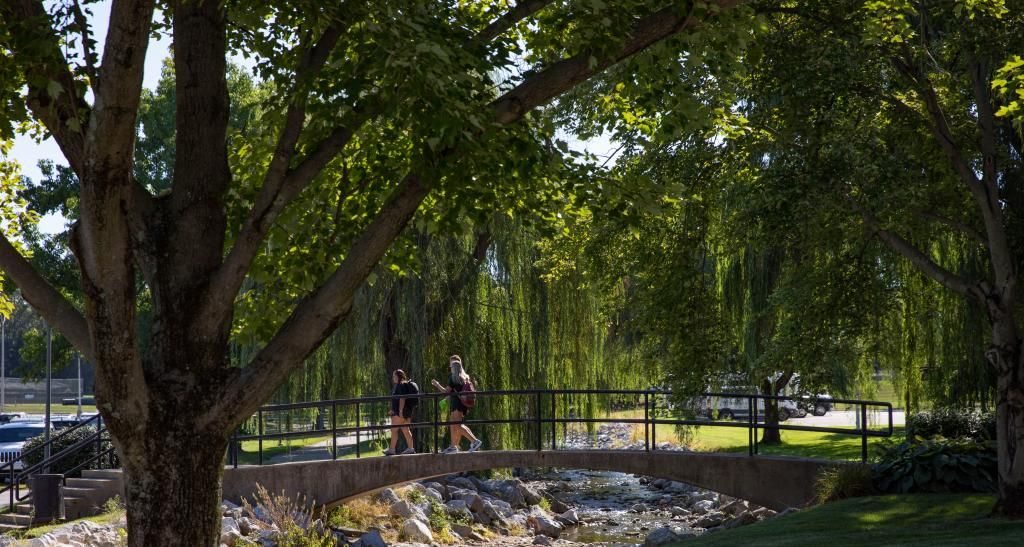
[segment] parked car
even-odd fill
[[[9,412],[5,413],[0,413],[0,424],[5,424],[14,421],[19,420],[23,420],[27,418],[27,414],[24,412]]]
[[[17,421],[0,426],[0,466],[13,461],[15,470],[22,470],[24,466],[21,460],[23,448],[27,441],[44,433],[45,429],[43,422],[35,422]]]
[[[749,399],[745,397],[714,397],[705,408],[705,416],[712,417],[711,411],[716,409],[718,418],[722,420],[737,419],[749,419]],[[793,401],[787,400],[779,400],[779,421],[785,421],[799,413],[799,409]],[[758,413],[759,421],[763,421],[765,413],[765,399],[758,399]]]
[[[815,416],[824,416],[827,412],[831,411],[833,406],[832,397],[827,394],[820,394],[813,396],[802,396],[799,401],[799,406]]]

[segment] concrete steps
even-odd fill
[[[106,502],[116,496],[123,496],[123,484],[120,470],[84,470],[81,478],[66,478],[63,493],[66,519],[71,520],[98,514]],[[32,525],[33,504],[31,498],[18,502],[14,512],[0,514],[0,534],[10,531],[23,529]]]
[[[72,478],[66,479],[66,484],[63,490],[64,495],[65,515],[66,519],[74,519],[98,514],[106,502],[116,496],[123,498],[123,483],[120,470],[84,470],[81,478]]]

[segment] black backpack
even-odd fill
[[[411,397],[406,400],[405,406],[411,411],[417,407],[419,401],[419,397]],[[410,380],[408,383],[413,389],[413,391],[406,395],[415,395],[420,393],[419,387],[414,381]]]

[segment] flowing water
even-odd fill
[[[566,528],[559,538],[575,542],[620,545],[634,545],[643,542],[648,532],[670,524],[674,527],[686,528],[686,523],[673,520],[670,497],[675,496],[685,497],[685,493],[659,491],[642,484],[639,479],[631,475],[617,472],[580,470],[564,470],[547,473],[537,478],[549,483],[557,492],[558,498],[576,509],[581,521],[581,525]],[[633,508],[646,509],[636,513]],[[642,503],[646,508],[635,506]]]

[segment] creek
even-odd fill
[[[641,479],[629,474],[607,471],[575,470],[560,470],[537,475],[533,478],[543,483],[546,490],[577,511],[581,525],[567,527],[559,539],[582,543],[596,543],[612,545],[632,545],[643,542],[648,533],[658,528],[670,525],[675,528],[691,529],[681,517],[674,517],[670,508],[684,504],[688,493],[696,490],[678,483],[661,490],[642,483]]]

